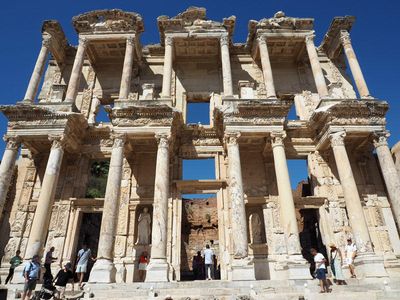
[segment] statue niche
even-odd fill
[[[147,207],[144,207],[138,218],[138,223],[137,240],[136,245],[148,245],[150,244],[151,224],[151,216]]]
[[[262,224],[260,216],[259,217],[258,213],[252,213],[249,218],[250,238],[251,244],[261,244],[262,242]]]

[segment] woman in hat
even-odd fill
[[[338,249],[334,243],[330,243],[332,244],[329,244],[330,250],[330,262],[331,268],[335,278],[337,285],[341,285],[345,284],[345,281],[342,270],[342,254],[340,250],[341,249]]]

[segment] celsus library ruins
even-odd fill
[[[0,237],[1,277],[3,283],[10,267],[10,260],[18,249],[26,263],[36,254],[42,258],[54,246],[53,274],[67,262],[75,263],[78,250],[86,243],[96,261],[90,261],[85,279],[92,288],[111,283],[135,284],[141,280],[138,268],[140,256],[146,251],[150,256],[143,285],[193,280],[194,257],[208,244],[214,252],[218,267],[218,280],[229,282],[284,282],[310,279],[311,247],[329,258],[329,245],[333,243],[343,250],[350,237],[358,248],[355,266],[358,279],[394,280],[400,276],[400,177],[387,142],[386,115],[390,105],[369,91],[356,55],[357,41],[349,34],[356,18],[349,16],[333,18],[320,45],[314,43],[313,18],[289,17],[282,11],[258,21],[249,20],[247,40],[233,43],[236,16],[214,21],[207,19],[205,8],[191,7],[173,17],[158,16],[159,44],[144,45],[139,41],[144,29],[142,15],[117,9],[92,11],[73,17],[72,24],[79,38],[78,46],[69,43],[59,22],[52,20],[44,21],[41,34],[41,47],[24,97],[16,100],[14,105],[1,105],[0,110],[7,117],[6,147],[0,168]],[[211,161],[215,178],[183,179],[185,161]],[[297,171],[288,167],[288,160],[304,160],[306,177],[293,189],[289,175]],[[209,122],[189,122],[188,116],[200,104],[207,106]],[[23,284],[23,264],[16,268],[13,285]],[[101,110],[107,117],[107,121],[98,121]],[[346,278],[350,277],[348,268],[342,267]]]

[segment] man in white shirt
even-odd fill
[[[76,261],[76,272],[78,276],[79,280],[79,286],[81,290],[83,287],[82,283],[83,283],[84,276],[87,271],[87,267],[89,259],[94,260],[92,261],[96,260],[92,257],[90,248],[88,248],[86,244],[83,244],[81,249],[78,252],[77,258]]]
[[[206,248],[203,252],[204,258],[205,267],[206,279],[209,280],[213,279],[212,264],[213,266],[213,257],[214,253],[213,250],[211,250],[209,245],[207,243]]]
[[[315,265],[316,269],[316,276],[318,280],[319,278],[320,286],[321,290],[320,293],[330,292],[329,285],[326,279],[326,260],[324,256],[320,253],[318,253],[316,249],[312,248],[310,251],[314,258]]]
[[[351,275],[351,278],[356,278],[355,272],[354,261],[355,258],[357,254],[357,248],[355,243],[353,243],[351,238],[348,238],[347,240],[347,244],[345,247],[345,261],[347,266],[348,264]]]

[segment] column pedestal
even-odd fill
[[[166,260],[167,259],[161,259],[153,258],[155,259],[151,259],[146,272],[146,277],[145,282],[168,282],[169,265]]]
[[[111,283],[115,282],[116,274],[116,269],[114,264],[113,261],[106,259],[97,259],[91,271],[90,276],[89,282],[94,283]]]

